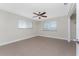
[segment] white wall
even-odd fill
[[[0,45],[2,45],[6,44],[10,42],[18,41],[18,40],[30,38],[36,36],[35,29],[34,30],[35,25],[34,27],[35,24],[33,20],[33,28],[31,29],[21,29],[17,28],[18,22],[18,20],[22,20],[20,19],[25,20],[30,20],[30,19],[20,16],[13,14],[10,13],[5,11],[0,10]]]
[[[40,27],[39,26],[40,22],[35,20],[34,23],[34,29],[36,36],[39,36],[39,31]]]
[[[76,38],[79,42],[79,3],[77,3],[77,14],[76,25]],[[76,45],[76,55],[79,56],[79,44],[77,42]]]
[[[49,19],[52,20],[57,21],[57,31],[45,31],[41,29],[43,28],[39,29],[41,28],[37,29],[39,30],[39,35],[42,36],[54,38],[56,38],[68,40],[68,17],[64,17],[66,16],[62,17],[55,18]],[[42,21],[43,22],[38,22],[41,24],[44,22]],[[41,25],[38,27],[42,27],[42,25]]]

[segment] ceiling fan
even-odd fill
[[[45,16],[46,12],[40,12],[36,13],[34,12],[33,14],[37,15],[33,17],[38,17],[38,19],[41,19],[41,17],[47,18],[47,16]]]

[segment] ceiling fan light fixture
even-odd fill
[[[39,12],[37,13],[33,12],[33,14],[37,16],[39,20],[40,19],[43,17],[43,18],[47,18],[47,16],[45,16],[46,12]]]
[[[68,3],[64,3],[64,5],[68,5]]]

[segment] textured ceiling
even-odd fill
[[[26,17],[32,19],[39,19],[37,18],[33,18],[34,15],[33,12],[40,12],[38,11],[43,12],[44,11],[48,13],[46,15],[49,17],[45,18],[41,18],[43,19],[47,19],[57,17],[64,16],[68,15],[68,14],[70,7],[71,4],[64,5],[64,3],[0,3],[0,9],[3,10],[13,13]]]

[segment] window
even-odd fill
[[[46,30],[53,30],[53,31],[57,29],[57,22],[55,21],[44,21],[43,25],[43,29]]]
[[[19,20],[18,23],[18,28],[32,28],[32,21],[24,20]]]

